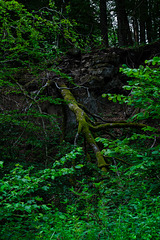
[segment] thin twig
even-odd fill
[[[156,142],[156,137],[155,135],[153,143],[151,147],[152,148],[153,148]]]

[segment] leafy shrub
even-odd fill
[[[53,217],[55,212],[57,211],[55,207],[56,203],[58,201],[58,187],[56,187],[59,181],[58,178],[63,179],[64,183],[66,179],[65,176],[70,176],[74,173],[75,169],[80,169],[84,165],[77,165],[69,168],[63,167],[65,163],[69,160],[75,159],[80,156],[82,151],[80,147],[72,151],[58,161],[55,161],[52,168],[36,171],[33,166],[30,167],[25,170],[21,165],[17,164],[15,168],[11,170],[9,174],[5,174],[2,180],[0,180],[0,189],[1,193],[0,200],[1,210],[0,214],[1,230],[1,239],[19,239],[17,238],[26,239],[31,238],[35,239],[35,236],[41,235],[41,232],[47,231],[48,227],[53,225],[54,222]],[[63,200],[64,202],[66,198],[64,194]],[[49,228],[50,232],[52,230]]]
[[[97,141],[101,141],[104,145],[105,149],[103,151],[106,156],[113,157],[118,157],[118,156],[133,165],[135,165],[130,168],[134,171],[132,172],[137,171],[143,175],[147,176],[154,176],[156,179],[159,174],[160,167],[158,159],[160,158],[160,148],[158,140],[159,123],[160,113],[160,101],[159,97],[160,93],[160,87],[159,78],[160,70],[158,67],[160,64],[160,58],[156,57],[151,60],[146,61],[147,66],[145,67],[141,66],[137,69],[131,69],[125,66],[120,70],[132,79],[128,81],[128,85],[123,87],[131,92],[128,96],[118,95],[104,94],[104,96],[108,96],[109,100],[117,101],[121,103],[125,103],[132,106],[136,109],[139,109],[139,112],[134,114],[128,121],[131,122],[136,121],[138,125],[139,121],[146,123],[146,127],[142,128],[143,132],[134,130],[134,132],[130,130],[127,136],[122,138],[124,139],[119,139],[111,141],[106,139],[97,138]],[[152,64],[150,67],[147,65]]]
[[[59,12],[57,10],[54,3],[50,1],[49,8],[43,8],[38,11],[29,12],[23,5],[15,0],[9,1],[4,1],[0,0],[0,36],[2,40],[0,44],[0,63],[1,69],[3,74],[0,76],[3,80],[4,73],[6,76],[11,75],[20,69],[25,68],[30,70],[30,71],[42,69],[47,64],[52,62],[62,50],[63,46],[64,45],[60,46],[59,40],[61,34],[61,39],[77,45],[77,39],[80,39],[79,35],[75,32],[74,27],[76,23],[66,18]],[[8,73],[8,67],[10,70]]]

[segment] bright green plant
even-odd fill
[[[84,166],[80,164],[77,164],[68,168],[63,166],[67,161],[74,160],[82,154],[82,148],[76,148],[58,161],[55,161],[52,168],[41,170],[36,171],[33,166],[30,167],[25,170],[21,165],[17,164],[15,168],[8,174],[6,174],[0,182],[0,189],[1,193],[0,198],[1,213],[0,211],[1,231],[1,239],[18,239],[16,238],[26,239],[30,238],[38,239],[38,237],[34,238],[34,236],[40,236],[44,231],[46,231],[50,224],[53,225],[53,215],[56,210],[54,201],[56,201],[54,194],[58,199],[57,190],[54,186],[54,181],[58,181],[58,178],[63,178],[68,175],[68,176],[72,175],[76,171]],[[48,195],[47,200],[46,199],[46,194]],[[63,201],[65,201],[65,195],[64,197]],[[52,201],[48,198],[51,197]],[[52,197],[49,195],[52,194]]]
[[[122,167],[113,168],[113,174],[107,173],[105,179],[97,181],[97,177],[91,178],[87,181],[84,179],[71,189],[68,188],[69,195],[63,193],[63,199],[61,202],[62,208],[58,210],[56,203],[58,196],[58,182],[60,185],[60,179],[63,180],[63,185],[67,185],[66,177],[81,169],[83,165],[76,165],[74,171],[74,167],[64,167],[69,161],[78,160],[82,154],[82,149],[78,147],[54,163],[52,168],[38,171],[32,167],[25,170],[22,166],[18,165],[0,181],[1,197],[1,227],[2,239],[10,239],[14,240],[18,238],[25,239],[31,238],[34,239],[74,239],[72,240],[80,239],[93,240],[102,239],[158,239],[160,234],[159,229],[159,197],[151,194],[150,189],[148,190],[148,183],[144,177],[143,181],[129,170],[125,173]]]
[[[122,95],[118,94],[119,95],[113,94],[115,95],[109,94],[105,94],[102,96],[108,96],[108,99],[113,101],[115,102],[117,101],[121,103],[125,103],[130,106],[130,105],[140,109],[143,110],[133,116],[133,119],[141,120],[150,118],[154,119],[158,119],[160,116],[160,101],[159,97],[160,93],[160,82],[159,84],[160,76],[160,69],[159,67],[160,63],[160,59],[159,57],[155,57],[151,60],[146,60],[145,63],[149,65],[145,65],[147,67],[141,66],[137,69],[133,69],[129,68],[125,65],[122,66],[124,67],[119,70],[128,76],[132,78],[132,79],[128,81],[128,85],[122,87],[126,90],[130,91],[130,94],[127,96]]]
[[[49,116],[41,110],[41,102],[48,102],[51,104],[60,104],[61,101],[50,96],[43,96],[44,85],[37,77],[40,71],[47,68],[48,64],[53,65],[53,61],[58,54],[60,53],[64,43],[62,40],[67,41],[76,45],[77,34],[74,30],[75,23],[66,18],[57,10],[53,1],[50,1],[49,8],[44,8],[38,11],[30,12],[21,4],[15,0],[9,1],[4,1],[0,0],[0,36],[2,40],[0,43],[0,65],[1,69],[0,74],[0,91],[1,95],[0,100],[1,104],[0,105],[0,132],[2,133],[1,144],[1,156],[3,160],[16,161],[19,159],[32,159],[36,156],[46,161],[46,159],[50,158],[50,154],[55,148],[55,142],[57,142],[58,136],[57,132],[60,132],[60,128],[56,120],[56,115]],[[24,86],[26,83],[22,76],[25,74],[36,74],[37,93],[31,93],[27,92]],[[22,107],[23,96],[19,101],[20,107],[15,106],[16,101],[12,100],[13,96],[18,99],[20,95],[23,95],[26,100]],[[59,46],[58,39],[61,39],[62,43]],[[50,146],[50,153],[48,151],[48,146]],[[9,100],[9,104],[5,104]]]
[[[138,124],[142,122],[147,125],[142,130],[132,129],[123,131],[123,137],[113,140],[97,137],[97,141],[103,143],[104,147],[102,151],[105,157],[111,161],[111,169],[114,173],[114,177],[110,176],[110,183],[105,185],[106,191],[106,196],[99,201],[109,213],[108,215],[104,215],[104,219],[109,218],[106,226],[111,234],[109,239],[159,239],[159,227],[158,218],[159,212],[157,208],[159,200],[159,192],[160,186],[159,182],[160,166],[159,160],[160,158],[160,147],[158,139],[159,135],[160,103],[159,97],[160,93],[160,83],[159,81],[160,71],[159,67],[160,63],[160,58],[156,57],[155,58],[146,62],[146,67],[141,66],[137,69],[131,69],[125,66],[120,70],[132,79],[128,81],[128,85],[123,87],[131,92],[127,96],[114,94],[104,94],[110,100],[131,106],[139,110],[134,112],[128,120],[129,123],[134,121]],[[116,226],[116,230],[112,232],[112,221]],[[104,184],[100,191],[104,194]],[[102,209],[101,213],[103,217],[104,212]]]
[[[115,176],[111,175],[109,179],[93,183],[92,188],[87,184],[83,182],[78,191],[73,191],[76,196],[75,204],[70,205],[69,202],[65,212],[61,211],[54,214],[54,228],[49,230],[53,239],[87,239],[91,240],[103,239],[144,239],[159,239],[159,202],[159,197],[151,196],[150,193],[144,190],[147,184],[143,182],[140,186],[134,177],[128,181],[126,177],[122,175],[120,176]],[[97,200],[97,204],[93,201],[96,196]],[[123,173],[119,167],[118,172]],[[94,181],[97,179],[91,179]]]
[[[138,122],[144,120],[147,126],[141,130],[144,132],[131,131],[127,137],[128,138],[119,139],[111,141],[106,139],[102,139],[98,138],[97,141],[103,142],[105,147],[104,152],[105,155],[111,157],[123,157],[132,164],[137,163],[137,168],[142,169],[147,169],[147,165],[150,169],[155,168],[155,172],[159,171],[159,164],[158,160],[160,156],[159,145],[156,141],[158,136],[158,132],[159,122],[157,121],[160,117],[160,101],[159,97],[160,93],[160,81],[159,83],[160,70],[158,66],[160,65],[160,58],[156,57],[151,60],[146,61],[146,67],[141,66],[137,69],[131,69],[125,66],[119,70],[124,73],[133,79],[128,81],[128,85],[124,86],[124,89],[131,91],[127,96],[114,94],[104,94],[104,97],[108,95],[108,99],[114,102],[118,101],[119,103],[128,105],[134,107],[134,109],[138,109],[137,113],[133,112],[133,116],[127,121],[131,122],[134,121]]]
[[[100,190],[102,197],[99,202],[99,217],[103,224],[104,234],[106,234],[107,239],[158,239],[160,234],[159,227],[159,200],[159,196],[152,196],[148,190],[147,190],[149,182],[140,180],[137,176],[131,175],[133,176],[129,178],[125,176],[123,168],[117,167],[115,170],[115,175],[110,177],[110,181],[103,183],[102,181],[95,186]]]
[[[37,63],[42,63],[51,62],[55,57],[60,50],[61,46],[59,46],[59,36],[67,41],[72,45],[77,45],[78,34],[74,30],[75,22],[71,23],[70,19],[66,19],[60,12],[58,12],[54,4],[50,4],[49,8],[44,8],[41,10],[30,13],[29,11],[25,9],[23,5],[19,3],[15,0],[9,1],[4,1],[0,0],[0,36],[2,40],[0,44],[0,61],[1,67],[7,75],[7,67],[12,68],[13,72],[19,68],[33,68],[37,67]]]
[[[43,94],[44,87],[42,82],[37,79],[37,93],[31,93],[27,92],[24,86],[26,82],[22,79],[20,79],[21,84],[19,82],[19,75],[21,77],[25,74],[38,73],[48,66],[46,65],[52,62],[61,50],[58,47],[57,43],[58,35],[64,33],[66,39],[68,38],[71,42],[75,43],[75,39],[74,24],[71,24],[69,20],[65,19],[57,10],[52,1],[48,9],[44,8],[39,11],[30,13],[23,5],[14,0],[10,1],[4,1],[0,0],[0,36],[2,40],[0,43],[0,65],[1,69],[0,74],[0,91],[1,95],[0,100],[1,104],[0,121],[0,133],[2,134],[1,143],[1,156],[3,160],[17,162],[17,159],[21,160],[28,159],[43,159],[44,162],[48,162],[51,152],[55,147],[55,141],[57,144],[58,136],[57,132],[60,132],[60,128],[56,120],[57,119],[56,115],[49,116],[41,110],[41,102],[48,102],[51,104],[61,104],[61,101],[50,96],[44,97]],[[22,94],[26,100],[23,106],[20,102],[24,100],[23,97],[19,100],[18,107],[14,104],[13,95],[18,98]],[[9,100],[9,104],[5,104]],[[51,150],[47,150],[49,146]]]

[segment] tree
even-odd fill
[[[104,42],[107,48],[109,44],[108,41],[108,31],[107,16],[107,11],[106,4],[106,0],[100,0],[100,22],[101,34]]]
[[[134,38],[135,42],[139,43],[144,43],[148,42],[150,43],[158,38],[159,31],[158,27],[159,17],[159,9],[158,4],[160,4],[159,0],[158,1],[154,0],[145,0],[139,1],[141,0],[131,1],[126,1],[126,9],[128,17],[130,17],[133,21]]]
[[[140,43],[145,43],[146,41],[146,35],[145,37],[146,33],[145,35],[146,25],[146,17],[148,9],[147,6],[147,1],[143,0],[140,4],[139,10],[140,20]]]
[[[84,43],[91,38],[93,33],[94,35],[98,25],[95,19],[94,8],[90,2],[89,0],[79,0],[73,1],[75,0],[67,1],[60,1],[56,0],[55,3],[55,5],[59,11],[61,11],[65,17],[71,20],[72,19],[76,22],[75,26],[75,30],[76,30],[79,35],[80,33],[82,40],[83,38]]]
[[[117,17],[118,21],[118,34],[119,46],[123,46],[132,45],[132,43],[133,43],[130,29],[129,24],[127,17],[125,1],[121,0],[115,0],[116,8]]]
[[[115,17],[111,17],[110,10],[111,10],[113,16],[113,11],[115,11],[117,16],[118,26],[116,27],[118,30],[118,37],[120,46],[125,46],[133,44],[133,40],[137,43],[151,42],[159,38],[160,33],[159,24],[159,8],[160,0],[124,0],[126,1],[119,0],[111,1],[107,1],[107,6],[112,5],[112,9],[106,9],[106,0],[96,0],[88,1],[81,0],[62,1],[64,0],[58,1],[59,0],[53,1],[43,0],[39,2],[33,1],[19,0],[20,3],[24,4],[29,11],[42,9],[47,7],[51,4],[54,4],[58,11],[66,18],[75,21],[75,29],[82,37],[84,42],[93,42],[93,39],[99,37],[101,30],[101,34],[104,44],[108,46],[108,36],[113,37],[113,22],[115,27]],[[61,41],[61,45],[63,45],[62,37],[60,37]],[[109,42],[115,42],[115,38],[113,41],[110,40]]]

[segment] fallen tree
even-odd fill
[[[97,159],[98,167],[102,169],[102,171],[106,171],[110,164],[108,159],[108,161],[107,162],[104,158],[94,138],[93,133],[101,130],[105,130],[111,128],[133,128],[142,129],[147,127],[147,125],[146,124],[138,123],[121,122],[105,123],[98,123],[91,120],[85,111],[81,108],[79,104],[74,97],[69,88],[63,83],[59,86],[60,91],[61,89],[61,94],[63,98],[66,102],[70,110],[75,114],[77,123],[78,123],[78,131],[77,135],[81,134],[82,133],[86,140],[93,150]]]
[[[62,79],[58,86],[58,83],[54,82],[56,87],[59,90],[64,101],[68,106],[71,111],[75,114],[78,125],[77,136],[76,134],[75,142],[81,133],[84,137],[86,142],[92,149],[96,157],[98,167],[103,171],[107,171],[109,168],[111,161],[110,162],[111,157],[105,158],[104,159],[103,153],[102,155],[101,150],[96,142],[94,137],[95,133],[109,129],[114,128],[126,128],[145,129],[150,126],[147,126],[146,124],[130,122],[125,122],[124,120],[120,121],[114,122],[109,121],[107,122],[99,116],[91,113],[89,111],[86,107],[79,103],[77,101],[72,93],[66,84],[65,84]],[[38,106],[37,107],[40,114],[42,114],[41,105],[40,107],[39,103],[36,98],[38,97],[39,93],[43,92],[46,88],[50,87],[53,82],[52,82],[48,80],[42,88],[37,92],[35,97],[34,98],[25,92],[25,88],[23,86],[16,82],[17,85],[21,92],[25,97],[27,99],[31,101],[29,107],[30,109],[33,103]],[[64,115],[64,120],[62,123],[62,138],[64,139],[65,126],[66,116],[65,110],[67,110],[63,107],[62,115]],[[42,121],[43,129],[46,136],[45,126],[45,123],[41,117]],[[102,121],[97,123],[96,118],[101,120]],[[157,133],[159,133],[160,132],[157,128]],[[89,116],[93,116],[92,120]],[[46,157],[48,151],[46,149]],[[124,163],[128,164],[127,162]]]
[[[71,92],[67,87],[65,84],[61,84],[60,89],[61,87],[61,93],[65,101],[68,102],[68,106],[71,111],[75,113],[76,119],[78,123],[78,134],[82,133],[86,139],[87,143],[92,147],[94,153],[95,153],[98,165],[103,171],[105,171],[109,164],[105,161],[103,156],[97,144],[96,143],[92,133],[90,129],[93,127],[92,122],[86,113],[79,107],[77,102]]]

